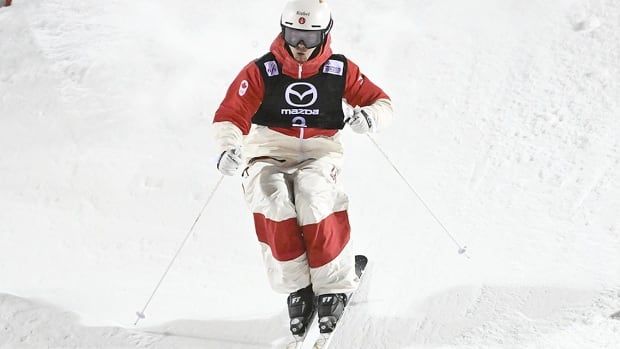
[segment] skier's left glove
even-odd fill
[[[241,151],[239,148],[234,148],[223,152],[221,154],[217,164],[217,168],[223,175],[231,176],[235,174],[240,166],[242,162]]]
[[[376,120],[373,114],[369,108],[356,106],[357,107],[353,107],[344,101],[342,102],[343,110],[345,117],[345,123],[348,123],[352,130],[357,133],[362,134],[370,132],[375,132],[376,126]]]

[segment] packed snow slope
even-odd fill
[[[350,212],[355,250],[370,256],[372,267],[333,348],[619,348],[620,322],[608,316],[620,308],[620,5],[617,0],[392,0],[332,0],[334,49],[357,62],[366,74],[392,96],[396,110],[394,126],[374,139],[454,237],[453,242],[369,139],[345,130],[347,157],[343,179],[351,200]],[[210,131],[212,116],[230,82],[244,65],[265,53],[277,33],[283,1],[15,0],[12,6],[0,9],[0,348],[280,348],[288,338],[284,296],[273,293],[268,286],[250,216],[243,200],[239,178],[225,178],[137,327],[133,326],[136,310],[141,310],[220,176],[213,165],[216,152]],[[467,247],[467,254],[457,254],[457,244]]]

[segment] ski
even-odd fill
[[[614,313],[611,315],[609,316],[613,319],[620,320],[620,311],[619,311],[615,313]]]
[[[329,346],[336,332],[340,326],[338,324],[332,332],[326,333],[321,333],[319,338],[314,342],[313,349],[327,349]],[[361,255],[355,255],[355,263],[356,273],[360,279],[360,283],[365,271],[366,267],[368,263],[368,257]],[[337,323],[341,325],[346,316],[348,307],[353,299],[357,290],[347,295],[348,300],[343,312]],[[319,321],[319,327],[323,326],[322,325],[320,319]]]
[[[296,336],[295,334],[295,339],[287,344],[287,349],[301,349],[303,346],[306,335],[300,336]]]
[[[294,339],[290,342],[287,344],[286,349],[301,349],[303,346],[305,340],[312,327],[313,326],[311,326],[314,321],[316,317],[316,310],[310,319],[308,323],[308,327],[306,329],[305,333],[302,335],[293,335]]]

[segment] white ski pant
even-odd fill
[[[338,167],[327,160],[313,159],[291,165],[271,158],[259,158],[251,161],[249,166],[243,173],[243,186],[246,201],[253,213],[256,231],[270,283],[274,291],[282,293],[291,293],[307,286],[312,282],[315,294],[336,293],[348,293],[355,289],[359,281],[355,274],[354,257],[347,247],[350,236],[350,227],[347,214],[348,198],[337,182]]]

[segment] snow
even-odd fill
[[[334,49],[347,55],[392,96],[397,111],[393,127],[374,138],[457,241],[469,248],[464,256],[368,138],[346,131],[347,162],[343,176],[350,198],[354,248],[372,258],[367,280],[332,348],[617,348],[620,342],[620,322],[608,316],[620,309],[620,55],[620,4],[617,0],[421,1],[332,0]],[[161,1],[17,0],[0,12],[0,348],[278,348],[288,340],[284,296],[273,293],[268,287],[252,225],[237,178],[225,178],[147,310],[145,320],[132,325],[220,177],[214,166],[215,148],[210,131],[211,118],[231,80],[247,62],[265,53],[277,32],[282,2]]]

